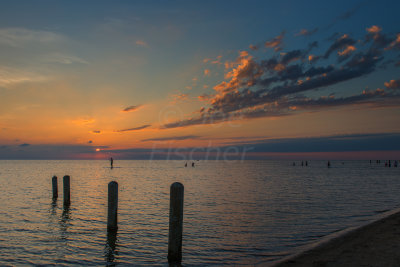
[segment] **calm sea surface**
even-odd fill
[[[341,229],[358,224],[383,211],[400,207],[400,168],[389,168],[366,161],[332,161],[332,167],[328,169],[325,161],[309,161],[309,167],[294,166],[288,161],[246,161],[242,162],[210,161],[195,161],[196,167],[184,167],[185,161],[114,161],[115,168],[111,170],[107,161],[14,161],[0,161],[0,265],[109,265],[168,266],[167,257],[169,202],[169,189],[172,182],[178,181],[185,185],[183,252],[183,266],[226,265],[251,265],[270,260],[275,260],[292,253],[300,246],[317,240],[321,237]],[[119,228],[116,236],[107,235],[106,227],[107,215],[107,184],[113,180],[119,182]],[[62,202],[62,179],[64,175],[71,175],[71,207],[64,212]],[[59,199],[52,203],[51,178],[54,174],[58,176]]]

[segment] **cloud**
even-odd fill
[[[358,10],[362,7],[363,3],[361,3],[357,5],[350,9],[333,19],[333,21],[325,28],[328,29],[330,28],[340,21],[346,20],[350,18],[356,14]]]
[[[207,58],[203,59],[203,63],[207,63],[209,62],[211,64],[217,64],[219,65],[223,63],[221,63],[222,55],[217,56],[214,60],[209,58]]]
[[[143,125],[138,127],[125,129],[120,130],[116,130],[116,132],[123,132],[136,131],[144,129],[149,127],[152,125],[146,124],[148,125]]]
[[[205,69],[204,71],[204,75],[207,76],[211,75],[210,74],[210,70],[209,69]]]
[[[33,43],[42,44],[51,44],[61,42],[67,38],[59,34],[47,31],[38,31],[22,28],[0,28],[0,44],[15,47],[22,47]]]
[[[192,139],[196,139],[200,138],[200,136],[192,135],[188,135],[184,136],[176,136],[168,137],[156,138],[152,138],[141,140],[142,142],[153,141],[178,141]]]
[[[66,64],[68,64],[67,65],[76,63],[83,64],[88,64],[90,63],[85,60],[76,56],[58,53],[52,53],[43,57],[43,61],[51,63]]]
[[[225,74],[225,78],[231,80],[228,82],[224,81],[214,87],[214,89],[222,94],[228,93],[237,90],[240,86],[247,85],[251,85],[255,79],[262,75],[262,70],[259,65],[254,61],[252,56],[251,56],[245,51],[241,51],[243,52],[239,52],[239,56],[236,61],[230,62],[226,62],[225,65],[226,68],[230,68],[232,69]]]
[[[297,34],[296,32],[295,36],[309,36],[315,34],[318,30],[317,26],[316,28],[312,29],[313,30],[301,29]]]
[[[260,48],[256,45],[251,45],[253,44],[249,45],[249,49],[254,50],[252,51],[256,51]]]
[[[143,106],[141,105],[131,105],[133,106],[129,106],[123,109],[122,112],[132,112],[137,110],[141,107]]]
[[[393,49],[400,49],[400,33],[398,33],[395,40],[393,40],[390,44],[386,49],[386,50]]]
[[[313,152],[342,152],[359,151],[363,153],[367,151],[384,151],[385,155],[391,152],[400,151],[400,144],[398,141],[400,137],[400,133],[375,133],[359,134],[355,133],[344,135],[334,135],[310,137],[290,138],[269,138],[257,137],[257,139],[251,138],[248,141],[239,137],[237,142],[232,141],[228,145],[218,146],[192,147],[183,148],[179,147],[158,148],[122,149],[113,149],[107,146],[77,145],[60,144],[56,145],[34,145],[32,144],[21,149],[20,145],[0,145],[0,159],[88,159],[101,158],[108,159],[110,154],[121,159],[177,159],[192,160],[194,153],[200,159],[227,159],[229,152],[236,151],[236,159],[242,159],[243,155],[246,159],[253,158],[263,158],[266,153],[290,153]],[[96,153],[96,148],[100,148],[102,151]],[[169,140],[158,140],[155,137],[155,141],[171,141]],[[196,135],[191,137],[198,138]]]
[[[374,25],[369,28],[366,28],[366,30],[367,32],[372,34],[376,34],[382,31],[382,28],[378,26]]]
[[[328,58],[332,52],[339,50],[344,49],[350,46],[353,46],[356,42],[354,39],[350,38],[348,34],[344,34],[335,41],[329,48],[326,52],[324,56],[324,58]]]
[[[400,79],[398,80],[390,80],[389,82],[385,82],[384,84],[387,88],[392,89],[400,89]]]
[[[320,110],[334,107],[355,105],[373,107],[392,107],[400,104],[400,94],[380,89],[365,91],[358,94],[341,96],[333,94],[321,95],[318,90],[338,85],[344,82],[365,76],[376,71],[379,63],[384,60],[385,47],[384,43],[388,44],[388,40],[396,40],[391,35],[387,35],[379,31],[374,31],[380,33],[379,42],[358,42],[345,33],[332,39],[323,56],[310,54],[311,50],[318,46],[317,42],[310,43],[305,49],[296,49],[286,52],[279,52],[267,59],[256,59],[246,51],[241,51],[235,61],[225,63],[226,72],[223,80],[213,87],[215,93],[211,94],[199,95],[199,100],[207,103],[195,115],[186,119],[165,124],[162,128],[172,128],[203,124],[211,124],[224,122],[228,120],[238,120],[250,118],[287,116],[311,110]],[[338,64],[332,64],[329,55],[337,51]],[[389,81],[388,86],[394,86]],[[358,47],[354,47],[356,42]]]
[[[344,50],[340,51],[338,51],[338,55],[341,56],[346,56],[346,57],[350,55],[350,54],[356,50],[356,47],[352,45],[347,46]]]
[[[27,147],[31,145],[27,143],[22,143],[24,144],[20,144],[19,147]]]
[[[365,42],[369,42],[372,41],[373,43],[372,49],[380,49],[385,48],[385,50],[389,50],[395,47],[396,45],[396,38],[391,37],[383,33],[381,28],[375,25],[368,28],[366,28],[367,34],[365,38]]]
[[[188,100],[189,96],[188,94],[181,93],[177,94],[176,94],[169,96],[173,98],[172,99],[171,104],[175,104],[180,101],[184,101]]]
[[[280,51],[282,48],[283,44],[283,40],[285,33],[285,31],[284,30],[281,34],[275,37],[271,40],[270,41],[266,41],[264,45],[268,48],[273,48],[275,52]]]
[[[136,43],[136,45],[143,47],[148,47],[148,45],[145,41],[141,40],[138,40],[134,43]]]
[[[0,66],[0,86],[4,86],[4,87],[8,86],[22,83],[35,82],[40,82],[45,81],[50,79],[51,78],[40,74],[27,71],[19,69],[12,68],[4,66]]]
[[[338,135],[316,137],[298,138],[282,138],[258,140],[250,142],[242,142],[236,143],[237,146],[245,146],[254,148],[250,152],[333,152],[356,151],[396,151],[400,150],[400,143],[395,141],[400,137],[400,133],[378,133],[374,134],[360,134]],[[235,143],[230,144],[235,145]]]
[[[96,134],[100,134],[102,132],[99,130],[93,130],[92,133]]]
[[[88,143],[91,144],[94,142],[91,140],[89,140]]]

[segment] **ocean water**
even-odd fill
[[[399,207],[400,201],[400,168],[389,168],[366,161],[332,161],[332,168],[327,168],[325,161],[309,161],[309,167],[292,166],[292,161],[195,161],[195,167],[184,167],[184,161],[114,161],[115,168],[110,170],[108,161],[22,161],[0,161],[0,266],[29,265],[106,265],[167,266],[169,199],[170,184],[177,181],[185,185],[182,265],[187,266],[253,265],[278,259],[295,252],[300,246],[313,242],[326,235],[364,221],[381,212]],[[107,235],[107,184],[114,180],[119,183],[119,228],[116,235]],[[71,204],[68,210],[63,210],[62,179],[64,175],[71,175]],[[59,196],[58,201],[52,202],[51,179],[53,175],[58,175]]]

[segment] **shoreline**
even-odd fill
[[[295,254],[287,256],[279,260],[268,262],[260,262],[257,266],[274,266],[278,267],[295,266],[400,266],[400,254],[398,253],[400,249],[400,208],[398,208],[373,216],[371,219],[356,226],[350,227],[333,233],[321,238],[319,241],[302,246]]]

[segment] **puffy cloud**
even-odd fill
[[[369,28],[366,28],[366,30],[367,32],[372,34],[376,34],[380,32],[381,32],[382,28],[378,26],[374,25]]]
[[[312,35],[318,31],[318,28],[315,28],[311,30],[303,29],[301,29],[297,34],[296,32],[295,36],[308,36]]]
[[[241,51],[236,61],[232,62],[226,62],[226,68],[233,68],[225,74],[225,79],[231,79],[228,82],[224,81],[214,87],[214,90],[222,94],[224,94],[236,90],[241,86],[246,85],[251,85],[258,76],[262,75],[262,70],[259,65],[254,61],[252,56],[251,56],[245,51]]]
[[[338,55],[344,57],[342,56],[347,57],[350,55],[350,54],[356,50],[356,47],[352,45],[347,46],[344,50],[340,51],[338,51]]]
[[[356,49],[355,45],[356,41],[347,34],[341,35],[334,38],[323,56],[310,54],[311,50],[318,46],[317,42],[310,43],[307,48],[277,53],[269,58],[257,60],[246,51],[240,52],[236,60],[225,64],[226,71],[224,79],[214,87],[215,94],[199,96],[199,100],[206,102],[208,106],[202,107],[198,113],[190,118],[165,124],[164,128],[171,128],[182,127],[199,124],[210,124],[233,120],[261,117],[269,117],[286,116],[309,110],[316,110],[349,105],[364,105],[379,107],[386,107],[400,105],[400,94],[394,91],[389,92],[379,89],[349,96],[339,96],[332,94],[325,96],[318,95],[318,90],[323,89],[370,74],[376,70],[379,64],[384,58],[384,48],[383,44],[390,40],[394,41],[394,38],[376,29],[370,29],[375,34],[379,34],[378,42],[359,42]],[[328,55],[336,51],[338,55],[338,64],[332,65]],[[389,88],[397,88],[398,81],[391,81],[384,84]],[[318,60],[318,65],[305,63],[314,62]],[[314,97],[306,97],[307,93]]]
[[[210,70],[209,69],[205,69],[204,71],[204,75],[207,76],[211,75],[210,74]]]
[[[249,49],[254,50],[252,51],[256,51],[260,48],[256,45],[251,45],[253,44],[249,45]]]
[[[208,100],[212,99],[213,96],[207,94],[203,94],[199,96],[198,95],[198,99],[201,101],[210,101]]]
[[[389,82],[385,82],[384,84],[387,88],[392,89],[400,89],[400,79],[398,80],[390,80]]]
[[[349,46],[353,46],[356,42],[355,40],[350,37],[349,36],[348,34],[344,34],[335,41],[329,48],[326,52],[324,56],[324,58],[328,58],[332,52],[343,49],[347,48]]]
[[[284,30],[281,34],[273,38],[272,40],[268,41],[265,42],[265,47],[269,48],[273,48],[275,52],[280,51],[282,48],[283,44],[283,40],[285,33],[285,31]]]
[[[400,49],[400,33],[398,33],[395,40],[393,40],[387,48],[385,48],[386,50],[393,49]]]
[[[172,99],[171,103],[174,104],[178,102],[179,101],[183,101],[187,100],[189,95],[187,94],[180,93],[178,94],[171,95]]]

